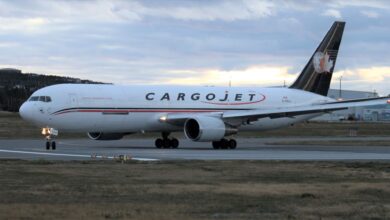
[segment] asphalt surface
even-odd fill
[[[180,145],[178,149],[155,149],[153,139],[127,139],[116,141],[96,141],[85,139],[71,139],[57,140],[57,149],[47,151],[44,146],[45,140],[24,139],[18,140],[0,140],[0,158],[15,159],[36,159],[59,160],[83,160],[112,159],[116,158],[121,154],[136,160],[230,160],[390,160],[390,146],[326,146],[306,145],[302,146],[298,145],[269,145],[266,143],[284,141],[316,141],[321,140],[346,141],[350,140],[375,141],[390,141],[390,137],[368,137],[322,138],[311,137],[309,138],[253,138],[237,139],[238,145],[237,149],[233,150],[213,150],[210,143],[202,143],[192,142],[184,139],[180,140]]]

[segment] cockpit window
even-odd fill
[[[29,101],[38,101],[39,99],[39,97],[38,96],[34,96],[30,98]]]
[[[52,101],[51,97],[47,96],[34,96],[30,98],[29,101],[39,101],[46,102],[50,102]]]

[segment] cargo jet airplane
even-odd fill
[[[388,97],[340,101],[326,97],[328,92],[344,28],[346,22],[335,22],[332,26],[296,80],[291,86],[278,88],[240,87],[210,87],[188,86],[130,86],[75,84],[62,84],[50,86],[37,90],[20,108],[20,114],[22,118],[33,123],[42,128],[42,134],[46,136],[46,149],[56,149],[56,144],[52,138],[58,135],[58,131],[65,132],[86,132],[92,140],[118,140],[128,134],[150,132],[161,132],[162,138],[157,138],[154,145],[158,148],[177,148],[180,144],[176,138],[170,136],[171,133],[184,131],[185,137],[195,142],[211,142],[214,149],[234,149],[237,145],[236,140],[226,138],[241,131],[259,131],[273,129],[288,126],[334,111],[346,109],[350,107],[389,104]]]

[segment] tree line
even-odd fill
[[[5,68],[7,69],[0,69],[0,110],[4,111],[17,112],[23,102],[24,102],[30,97],[32,93],[41,88],[51,85],[66,83],[103,84],[100,82],[96,82],[88,80],[83,80],[76,78],[56,76],[54,75],[44,75],[32,73],[22,73],[22,71],[17,69]]]

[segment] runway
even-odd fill
[[[184,139],[180,140],[180,147],[177,149],[155,149],[153,139],[127,139],[116,141],[96,141],[85,139],[71,139],[57,140],[57,150],[53,151],[47,151],[44,147],[44,140],[25,139],[23,140],[0,140],[0,158],[7,159],[36,159],[59,160],[81,160],[112,159],[116,158],[120,155],[126,155],[136,160],[145,160],[149,161],[158,160],[390,160],[390,146],[328,146],[306,145],[302,146],[298,145],[269,145],[266,143],[281,141],[319,141],[317,140],[346,141],[350,140],[359,141],[390,141],[390,137],[350,137],[335,138],[312,137],[308,138],[245,138],[237,139],[238,144],[238,148],[234,150],[216,150],[212,149],[210,143],[202,143],[192,142]]]

